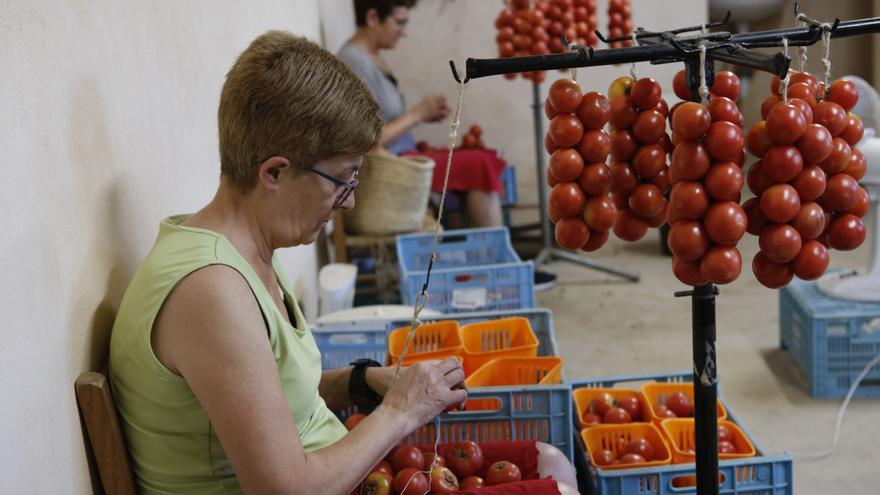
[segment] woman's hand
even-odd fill
[[[388,407],[406,416],[410,421],[410,429],[407,433],[425,424],[450,407],[465,402],[468,393],[463,387],[465,375],[460,362],[454,358],[448,358],[442,361],[426,361],[416,363],[401,370],[398,380],[393,384],[385,395],[381,407]]]
[[[448,117],[449,111],[444,95],[432,95],[424,98],[420,103],[415,106],[414,110],[422,122],[438,122]]]

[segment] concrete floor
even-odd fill
[[[553,310],[557,338],[568,378],[585,378],[625,374],[685,371],[692,367],[690,298],[673,298],[673,291],[686,289],[672,275],[669,258],[661,254],[658,231],[652,231],[638,243],[624,243],[615,239],[590,258],[641,273],[641,282],[630,283],[601,272],[558,261],[542,267],[560,276],[556,288],[537,294],[538,306]],[[795,373],[793,360],[779,348],[778,291],[766,289],[757,282],[751,272],[751,260],[757,249],[757,239],[747,235],[740,245],[744,260],[743,276],[731,285],[721,287],[717,302],[717,355],[721,390],[729,406],[767,453],[820,451],[829,448],[840,400],[812,399]],[[862,399],[853,401],[846,412],[837,450],[831,457],[820,461],[794,458],[795,494],[880,494],[880,471],[876,452],[880,439],[880,400]],[[832,267],[860,267],[868,261],[865,246],[852,253],[832,252]]]

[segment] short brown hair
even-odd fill
[[[384,21],[392,12],[395,7],[404,7],[408,9],[413,8],[418,0],[354,0],[355,17],[357,26],[366,26],[366,19],[368,11],[372,8],[376,10],[380,21]]]
[[[291,160],[295,166],[303,167],[334,156],[364,154],[376,146],[382,126],[377,104],[364,84],[340,61],[330,53],[307,39],[280,31],[270,31],[256,38],[238,58],[228,73],[221,93],[218,116],[221,174],[245,191],[255,186],[259,164],[273,156],[282,156]]]

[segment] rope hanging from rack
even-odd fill
[[[782,95],[782,99],[783,103],[788,103],[788,90],[790,79],[790,70],[781,81],[782,85],[781,89]],[[784,56],[788,57],[789,51],[789,43],[787,38],[783,37],[782,39]]]
[[[638,80],[638,75],[636,67],[636,62],[634,61],[631,66],[630,72],[630,76],[634,82]],[[638,46],[638,42],[637,35],[635,29],[631,34],[632,46]]]
[[[823,31],[822,36],[822,40],[824,48],[824,55],[821,60],[824,71],[824,86],[827,92],[831,73],[831,60],[830,56],[831,50],[831,32],[829,24],[822,24]]]

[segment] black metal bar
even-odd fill
[[[707,284],[694,288],[692,296],[692,318],[694,377],[694,411],[697,494],[702,495],[717,495],[719,491],[717,422],[717,370],[715,342],[716,338],[715,313],[715,296],[718,290],[712,283]]]

